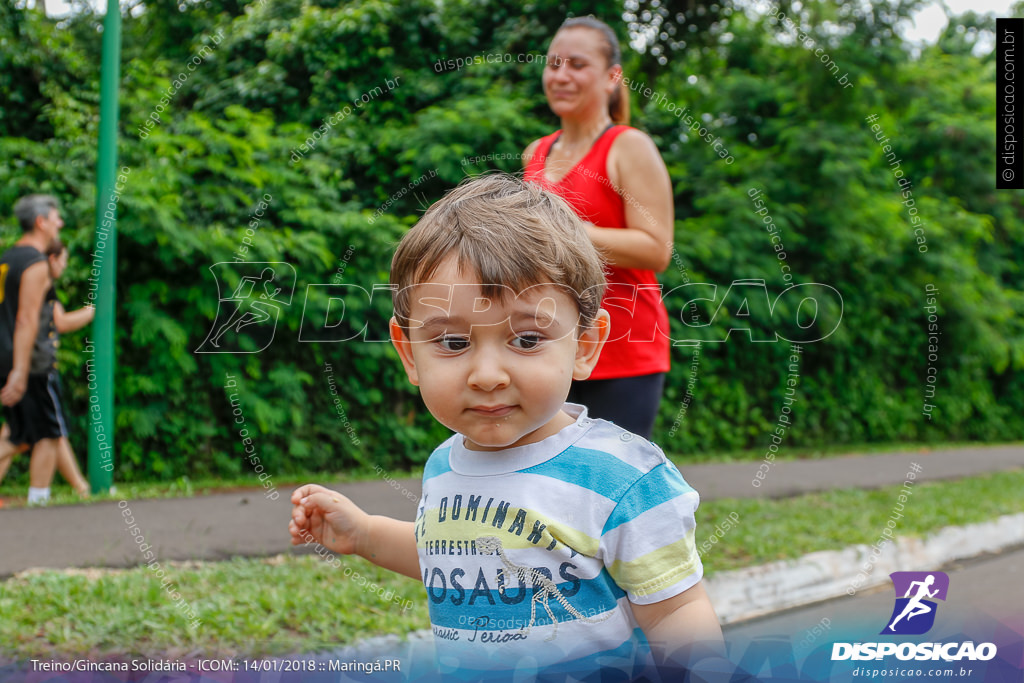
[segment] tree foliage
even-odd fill
[[[524,7],[489,1],[434,0],[329,2],[208,0],[202,3],[150,2],[125,16],[120,162],[131,169],[121,203],[117,272],[117,430],[120,479],[249,472],[224,377],[238,377],[237,398],[258,453],[270,473],[422,462],[445,431],[430,418],[387,343],[303,343],[298,340],[307,285],[334,282],[366,287],[385,282],[394,244],[423,210],[468,174],[495,169],[517,172],[525,144],[557,127],[540,88],[542,63],[516,57],[543,54],[549,37],[567,15],[594,12],[614,24],[621,37],[659,25],[642,53],[626,49],[626,74],[639,74],[656,94],[632,93],[633,122],[656,140],[673,179],[676,205],[676,259],[661,277],[676,339],[704,339],[689,400],[691,346],[677,346],[655,439],[674,453],[768,445],[788,378],[789,343],[755,343],[796,320],[797,306],[784,300],[775,310],[728,287],[735,280],[763,279],[772,300],[786,288],[778,256],[749,195],[758,188],[780,234],[794,283],[825,283],[842,294],[841,324],[831,337],[804,347],[788,446],[882,441],[1017,438],[1024,427],[1021,205],[1017,193],[993,190],[994,57],[972,55],[974,43],[991,22],[972,14],[953,21],[940,42],[915,56],[893,28],[915,3],[889,10],[820,1],[790,15],[811,46],[773,12],[745,13],[724,2],[701,13],[693,3],[532,2]],[[53,192],[63,201],[72,258],[61,292],[68,308],[84,303],[92,240],[100,19],[85,12],[59,23],[0,2],[0,204],[8,243],[17,237],[10,206],[29,191]],[[290,262],[299,276],[294,300],[283,312],[272,345],[260,354],[196,354],[218,312],[212,264],[234,260],[248,235],[247,261]],[[82,336],[69,336],[60,352],[78,435],[85,436]],[[932,420],[922,416],[928,361],[925,286],[935,287],[941,338]],[[872,115],[897,152],[924,227],[927,251],[920,252],[903,194],[867,118]],[[684,325],[687,281],[719,284],[714,302],[698,304],[701,328]],[[346,311],[386,321],[389,302],[347,290]],[[683,109],[727,148],[735,162],[727,163],[680,115]],[[508,53],[510,60],[448,68],[443,60]],[[246,231],[264,194],[272,197],[251,237]],[[841,313],[833,306],[822,308],[813,332]],[[819,46],[835,62],[837,74],[814,52]]]

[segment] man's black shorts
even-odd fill
[[[62,391],[58,373],[52,372],[46,375],[38,374],[29,374],[26,391],[21,401],[13,407],[4,407],[4,413],[11,432],[10,439],[13,444],[26,444],[33,445],[41,439],[66,437],[69,433],[68,422],[63,406]]]

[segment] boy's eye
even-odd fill
[[[437,339],[437,342],[443,350],[455,352],[464,350],[469,347],[469,340],[465,338],[461,337],[444,336]]]
[[[531,350],[537,348],[543,339],[540,335],[533,333],[524,333],[516,336],[512,343],[515,348],[522,350]]]

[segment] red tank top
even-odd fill
[[[636,376],[669,371],[669,324],[667,312],[661,299],[661,290],[653,271],[624,268],[608,265],[605,272],[608,285],[602,305],[610,314],[611,323],[610,336],[590,379],[606,379]],[[546,159],[553,143],[560,134],[560,130],[543,138],[525,168],[524,179],[560,196],[568,202],[582,220],[604,228],[626,228],[624,201],[607,177],[607,157],[614,140],[630,127],[617,124],[602,134],[577,165],[557,183],[551,183],[544,175]]]

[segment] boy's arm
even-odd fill
[[[295,490],[291,497],[293,508],[289,528],[293,545],[317,542],[335,553],[359,555],[377,565],[415,579],[420,579],[417,549],[413,522],[405,522],[382,516],[368,515],[344,495],[317,485],[305,485]]]
[[[84,327],[93,321],[96,309],[92,306],[86,306],[69,313],[65,311],[61,303],[58,300],[54,305],[54,321],[57,332],[63,334],[76,331]]]
[[[421,580],[420,569],[413,522],[405,522],[384,516],[374,515],[369,517],[364,542],[357,549],[358,554],[374,564],[417,580]]]
[[[722,633],[718,620],[702,582],[698,583],[676,596],[656,603],[643,605],[631,603],[633,614],[648,640],[657,663],[673,662],[687,663],[706,655],[725,656],[725,649]]]

